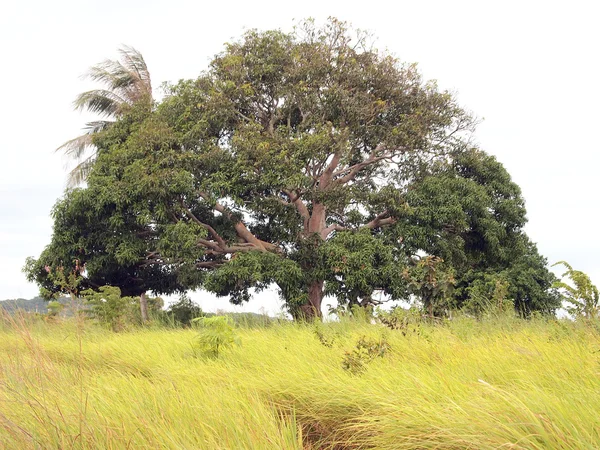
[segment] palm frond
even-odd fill
[[[152,100],[152,90],[150,74],[144,59],[140,52],[132,47],[123,45],[119,50],[121,57],[122,64],[126,69],[131,78],[136,80],[130,85],[125,87],[128,91],[130,98],[135,101],[146,99]]]
[[[152,91],[150,75],[143,57],[140,52],[131,47],[123,45],[119,50],[120,60],[106,60],[90,68],[84,76],[103,85],[104,89],[93,90],[82,93],[75,99],[74,104],[75,109],[80,110],[84,109],[108,117],[117,117],[123,114],[128,107],[138,102],[148,102],[152,105]],[[93,148],[92,136],[108,127],[113,122],[107,121],[96,121],[87,123],[84,129],[84,134],[64,143],[56,151],[62,151],[68,156],[75,159],[79,159],[83,157],[87,149]],[[68,186],[72,187],[79,185],[85,181],[92,168],[96,156],[95,152],[79,163],[70,173],[68,179]]]
[[[62,145],[55,149],[55,152],[63,152],[68,157],[72,159],[77,159],[81,158],[87,149],[93,147],[93,135],[107,128],[112,122],[108,121],[95,121],[91,122],[88,122],[84,128],[84,134],[81,135],[62,144]]]
[[[93,122],[88,122],[83,129],[85,130],[86,134],[91,135],[98,133],[104,130],[109,126],[115,122],[109,121],[91,121]]]
[[[68,176],[67,183],[68,188],[72,188],[83,184],[88,177],[93,167],[95,161],[96,155],[94,154],[79,163],[76,167],[72,169]]]
[[[107,60],[102,63],[92,67],[89,70],[85,75],[85,77],[97,82],[104,84],[109,90],[117,90],[120,88],[133,84],[137,81],[132,75],[120,62],[116,61]]]
[[[573,269],[571,265],[565,261],[559,261],[555,263],[550,267],[554,267],[560,265],[561,265],[565,266],[568,270],[569,271],[573,271]]]
[[[76,109],[86,109],[109,116],[120,114],[124,110],[118,106],[130,104],[146,99],[152,101],[152,89],[150,76],[147,66],[141,53],[132,47],[124,45],[118,50],[122,61],[112,60],[106,60],[90,68],[84,76],[104,85],[106,89],[86,92],[78,97],[75,102]]]
[[[82,135],[68,141],[64,143],[55,150],[57,152],[63,152],[68,157],[74,159],[78,159],[85,153],[86,149],[92,146],[92,136],[86,133]]]
[[[142,54],[137,50],[131,46],[123,45],[119,50],[124,64],[128,71],[137,75],[137,78],[146,89],[151,93],[151,81],[150,74]]]
[[[129,105],[130,101],[121,97],[111,90],[91,90],[78,95],[74,102],[74,106],[76,110],[86,109],[92,112],[98,113],[105,116],[114,116],[123,111],[125,105]]]

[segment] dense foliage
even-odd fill
[[[171,85],[164,100],[150,109],[147,102],[130,102],[118,113],[118,120],[92,136],[97,155],[85,188],[69,191],[54,209],[55,228],[52,242],[39,259],[30,261],[26,272],[50,293],[66,291],[51,275],[73,265],[72,291],[109,284],[120,287],[125,295],[180,292],[201,287],[240,303],[250,299],[251,293],[275,285],[293,317],[320,316],[323,296],[334,295],[342,305],[370,306],[382,299],[407,299],[415,295],[434,316],[463,306],[482,307],[473,297],[473,286],[499,282],[508,284],[506,296],[525,314],[535,310],[552,312],[560,303],[551,290],[553,279],[544,260],[524,233],[525,210],[520,191],[501,164],[468,141],[475,123],[450,94],[439,90],[433,82],[424,82],[414,65],[401,64],[396,58],[373,49],[366,35],[350,31],[345,24],[332,19],[321,29],[308,20],[292,33],[248,31],[240,41],[228,44],[199,78]]]

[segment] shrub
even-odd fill
[[[377,318],[379,322],[393,330],[399,330],[405,336],[409,333],[415,333],[419,334],[421,329],[421,325],[424,319],[420,308],[412,307],[409,309],[405,309],[401,307],[394,307],[389,311],[377,310]]]
[[[559,261],[552,266],[562,265],[566,267],[566,271],[561,277],[568,277],[572,284],[569,284],[563,281],[554,282],[553,287],[560,289],[563,300],[568,302],[567,311],[573,315],[590,319],[599,316],[600,308],[600,296],[598,288],[592,282],[588,275],[581,271],[575,270],[566,261]]]
[[[383,357],[390,348],[389,344],[386,337],[383,335],[378,339],[368,338],[365,336],[360,337],[354,349],[346,352],[342,362],[342,368],[356,375],[363,373],[366,369],[367,364],[378,357]]]
[[[514,311],[514,300],[509,297],[509,291],[510,285],[506,278],[500,274],[485,274],[482,278],[475,280],[466,290],[468,297],[463,307],[463,311],[476,317],[481,318],[485,316],[492,317],[505,316]]]
[[[230,318],[226,316],[216,316],[212,317],[194,318],[194,322],[198,323],[200,327],[198,336],[193,346],[198,352],[204,356],[215,358],[219,356],[220,352],[231,347],[235,344],[239,345],[240,341],[235,332]]]
[[[168,308],[167,313],[174,321],[184,327],[189,327],[194,320],[205,316],[201,308],[186,295],[185,294],[180,297],[178,301],[174,303]]]
[[[122,331],[128,322],[128,314],[130,311],[130,305],[137,300],[133,297],[121,297],[121,291],[118,287],[110,286],[102,286],[96,291],[90,289],[86,290],[81,293],[84,298],[86,304],[91,307],[86,312],[101,324],[109,327],[114,331]]]
[[[55,300],[49,302],[47,306],[48,312],[48,317],[52,317],[52,318],[56,317],[61,313],[64,308],[63,304]]]

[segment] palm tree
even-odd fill
[[[124,46],[119,49],[120,60],[107,60],[91,68],[84,76],[103,84],[106,88],[88,91],[78,95],[74,102],[75,110],[87,110],[104,116],[106,120],[88,122],[84,128],[83,134],[62,144],[56,151],[62,151],[69,157],[79,161],[78,165],[68,174],[68,186],[75,186],[80,184],[87,178],[97,154],[93,144],[93,135],[105,129],[121,116],[132,106],[141,102],[147,102],[150,107],[153,101],[150,75],[143,57],[140,52],[129,46]],[[84,158],[87,149],[93,149],[93,154]]]

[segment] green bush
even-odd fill
[[[390,311],[386,311],[379,309],[377,312],[377,320],[382,324],[393,330],[399,330],[405,336],[409,333],[413,333],[420,334],[421,326],[424,321],[423,313],[419,308],[413,307],[406,309],[399,307],[393,307]]]
[[[136,298],[132,297],[121,297],[121,291],[118,287],[110,286],[102,286],[96,291],[90,289],[86,290],[81,293],[86,304],[90,307],[86,312],[99,323],[110,328],[114,331],[121,331],[130,323],[131,304],[136,302]]]
[[[504,276],[499,274],[485,274],[482,278],[474,280],[473,282],[466,290],[468,297],[463,307],[463,311],[478,318],[503,316],[510,314],[514,311],[514,300],[509,297],[510,284]]]
[[[195,319],[203,317],[205,315],[200,307],[195,303],[185,294],[180,297],[178,301],[174,303],[168,308],[167,313],[175,323],[179,324],[184,327],[189,327]]]
[[[47,306],[48,312],[48,317],[56,317],[61,313],[64,308],[63,304],[55,300],[49,302]]]
[[[342,362],[342,368],[355,375],[363,373],[366,369],[367,364],[378,357],[383,357],[390,348],[389,344],[386,337],[383,334],[378,340],[364,336],[360,337],[354,349],[346,352]]]
[[[193,345],[194,349],[204,356],[215,358],[219,356],[222,351],[230,348],[235,344],[239,345],[240,341],[235,332],[230,318],[226,316],[216,316],[212,317],[206,317],[193,319],[200,326],[199,333]]]

